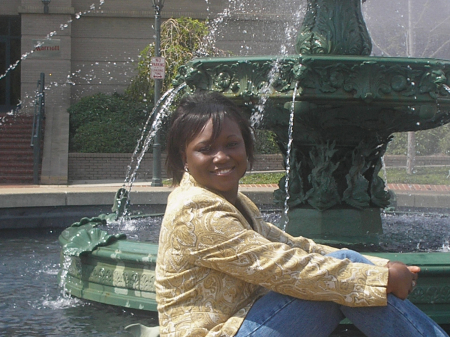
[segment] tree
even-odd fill
[[[166,59],[166,75],[162,87],[163,92],[167,91],[172,85],[172,81],[176,75],[179,67],[195,57],[199,55],[206,56],[222,56],[227,53],[214,47],[207,38],[209,31],[207,23],[195,19],[182,17],[175,19],[172,18],[165,21],[161,26],[161,56]],[[153,42],[140,52],[137,69],[138,73],[126,90],[126,94],[132,99],[142,101],[153,101],[154,82],[150,77],[150,73],[151,57],[155,55],[155,45]]]

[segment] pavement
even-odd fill
[[[0,185],[0,208],[19,208],[56,206],[112,205],[116,191],[123,186],[123,182],[114,182],[107,181],[87,184],[75,183],[68,185]],[[394,192],[397,197],[397,206],[423,208],[450,208],[450,185],[432,185],[388,184],[388,189]],[[152,187],[150,182],[136,182],[131,187],[131,199],[134,204],[160,204],[165,205],[168,194],[174,189],[170,187]],[[272,204],[272,192],[279,187],[275,184],[257,184],[252,185],[241,185],[240,190],[256,200],[253,200],[259,204]]]
[[[77,221],[84,216],[88,217],[110,212],[117,190],[123,186],[123,182],[98,181],[90,184],[75,182],[69,185],[0,185],[0,228],[36,227],[55,226],[59,227],[70,225],[67,221]],[[388,189],[395,193],[392,207],[405,209],[438,210],[450,209],[450,185],[424,185],[388,184]],[[152,187],[150,182],[135,182],[130,189],[130,201],[132,206],[136,205],[144,212],[163,212],[168,194],[172,191],[172,187]],[[273,192],[279,187],[275,184],[265,184],[263,185],[241,185],[240,190],[248,196],[259,205],[271,205]]]

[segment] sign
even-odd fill
[[[164,79],[165,77],[165,58],[161,57],[152,57],[151,60],[151,73],[150,75],[151,79]]]
[[[61,57],[60,45],[61,39],[47,39],[37,40],[33,39],[32,42],[33,43],[32,48],[33,53],[30,56],[34,58],[57,58]]]

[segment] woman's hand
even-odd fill
[[[386,266],[388,268],[389,272],[387,290],[387,294],[391,293],[399,298],[404,300],[411,293],[417,282],[419,270],[421,269],[417,266],[408,266],[401,262],[397,261],[390,262],[389,261]]]

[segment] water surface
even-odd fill
[[[57,278],[59,267],[60,246],[58,240],[61,229],[51,229],[39,230],[22,229],[18,230],[4,230],[0,232],[0,336],[10,337],[15,336],[95,336],[102,337],[119,335],[130,336],[124,329],[125,326],[138,322],[149,326],[157,325],[157,314],[150,312],[138,311],[100,304],[69,297],[62,294]]]

